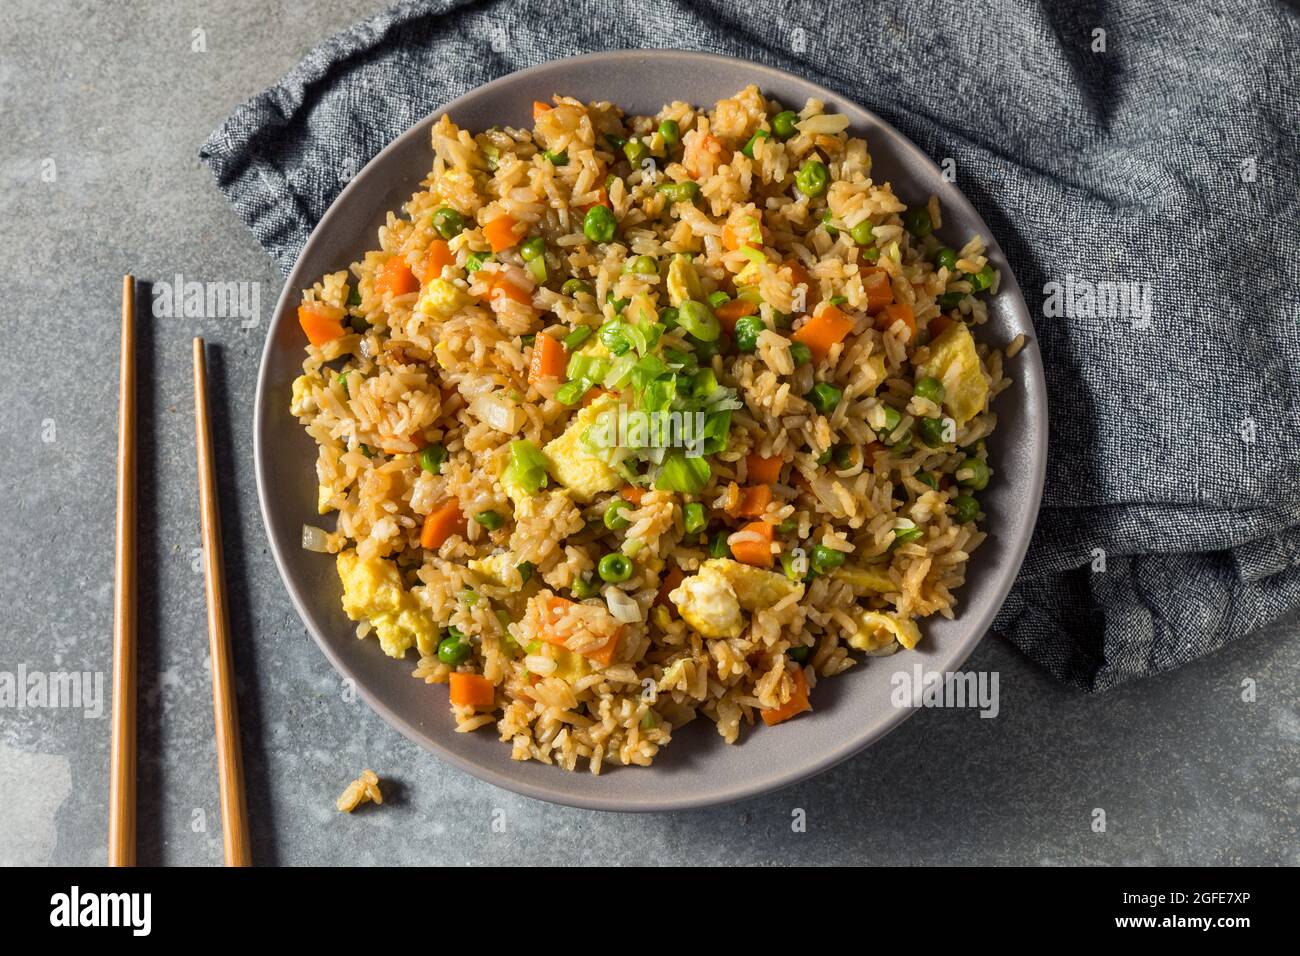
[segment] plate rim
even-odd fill
[[[891,148],[907,166],[920,164],[939,169],[930,157],[893,125],[852,98],[792,72],[763,63],[713,52],[655,48],[639,48],[590,52],[546,61],[505,74],[471,89],[424,115],[392,140],[349,180],[320,218],[294,260],[267,326],[256,379],[253,414],[254,468],[260,515],[277,571],[302,624],[338,674],[351,681],[359,696],[385,721],[413,743],[476,778],[530,798],[581,809],[622,812],[659,812],[721,806],[783,789],[824,772],[859,753],[898,728],[917,708],[894,708],[888,717],[860,736],[847,739],[816,760],[753,782],[746,781],[703,795],[646,796],[631,804],[624,798],[603,796],[597,788],[576,794],[556,792],[456,754],[396,712],[358,678],[319,631],[304,596],[288,572],[286,560],[272,528],[263,430],[269,426],[269,369],[274,333],[302,288],[299,272],[335,215],[341,215],[349,195],[364,175],[425,130],[436,118],[495,87],[561,70],[577,61],[605,61],[615,64],[647,58],[705,60],[748,71],[761,89],[763,76],[799,83],[821,99],[850,103],[892,136]],[[970,621],[970,631],[946,666],[959,669],[983,640],[1017,579],[1038,519],[1047,467],[1049,411],[1043,367],[1035,333],[1022,354],[1031,356],[1038,374],[1026,377],[1031,391],[1025,398],[1025,408],[1038,408],[1033,424],[1030,483],[1033,514],[1019,541],[1011,542],[1001,581],[996,583],[996,598],[980,616]],[[1023,319],[1026,333],[1034,333],[1032,315],[1003,251],[983,217],[955,183],[950,183],[954,195],[978,224],[1003,261],[1004,276],[998,291],[1010,295],[1012,311]],[[653,772],[652,768],[616,768],[628,772]]]

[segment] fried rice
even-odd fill
[[[809,710],[817,683],[869,658],[916,646],[925,617],[952,617],[968,558],[983,539],[978,494],[991,480],[984,440],[996,427],[989,401],[1007,385],[1003,353],[973,336],[999,283],[980,236],[946,247],[937,198],[909,207],[873,177],[869,145],[814,99],[794,112],[751,86],[705,110],[677,101],[646,117],[561,96],[533,106],[533,129],[493,128],[474,134],[443,116],[432,126],[433,167],[417,193],[379,229],[378,248],[304,292],[298,315],[309,342],[291,408],[318,446],[319,514],[335,514],[335,530],[304,526],[303,547],[336,556],[345,613],[391,657],[418,657],[413,674],[429,684],[446,684],[458,731],[492,727],[513,755],[569,768],[649,764],[680,726],[703,714],[731,744],[748,724],[778,724]]]

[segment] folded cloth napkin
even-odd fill
[[[1200,657],[1300,606],[1300,259],[1295,254],[1299,21],[1285,6],[1260,0],[1228,5],[1170,0],[1024,4],[1021,0],[978,0],[967,5],[811,3],[772,0],[582,4],[437,1],[399,4],[323,43],[274,87],[238,108],[200,153],[236,210],[287,273],[313,227],[348,179],[391,139],[440,105],[495,77],[550,59],[610,48],[669,47],[709,50],[778,66],[830,87],[883,116],[937,160],[955,159],[959,186],[981,211],[1025,290],[1047,371],[1051,414],[1050,459],[1044,503],[1028,559],[994,627],[1061,680],[1096,691]]]

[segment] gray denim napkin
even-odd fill
[[[959,186],[983,214],[1026,292],[1048,374],[1052,425],[1048,481],[1037,531],[1021,576],[994,627],[1059,679],[1096,691],[1200,657],[1300,606],[1300,265],[1296,254],[1300,25],[1294,10],[1263,0],[1230,4],[1138,1],[1027,4],[1019,0],[891,4],[752,2],[573,3],[436,1],[398,4],[318,46],[278,84],[237,109],[201,149],[219,187],[285,273],[348,176],[419,118],[486,81],[539,62],[605,48],[668,47],[709,50],[778,66],[830,87],[885,117],[936,160],[955,159]]]

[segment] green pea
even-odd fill
[[[500,514],[493,510],[485,510],[474,515],[474,520],[485,528],[490,531],[499,529],[502,525],[504,520]]]
[[[440,474],[442,465],[446,460],[448,456],[447,450],[441,444],[434,444],[423,447],[418,454],[418,463],[422,470],[431,474]]]
[[[606,134],[605,139],[613,149],[621,151],[626,143],[626,139],[615,134]]]
[[[957,254],[953,249],[946,247],[940,247],[935,254],[934,261],[936,268],[946,268],[951,273],[956,271]]]
[[[956,473],[969,472],[966,476],[957,478],[959,484],[978,491],[987,488],[991,472],[987,463],[981,459],[968,457],[958,464]]]
[[[585,281],[575,278],[570,278],[564,282],[561,288],[561,294],[573,297],[579,293],[584,293],[591,294],[591,288]]]
[[[593,330],[588,326],[578,326],[563,339],[563,343],[570,352],[575,351],[583,345],[593,334]]]
[[[916,206],[907,210],[903,218],[904,225],[908,232],[918,238],[923,238],[932,232],[932,221],[928,209],[923,206]]]
[[[546,248],[545,240],[541,236],[536,236],[528,239],[523,242],[520,247],[520,254],[524,261],[532,261],[544,255]]]
[[[943,384],[936,378],[929,376],[924,376],[917,380],[914,386],[914,394],[935,404],[940,404],[945,396],[945,390]]]
[[[813,648],[809,646],[800,646],[787,649],[786,656],[793,661],[800,664],[805,663],[809,658]]]
[[[685,505],[683,509],[683,519],[685,531],[690,534],[698,533],[707,526],[707,515],[703,504],[698,502],[692,502]]]
[[[816,461],[817,465],[824,465],[830,462],[833,456],[833,448],[828,448],[817,456]]]
[[[810,348],[802,343],[798,342],[794,342],[790,346],[789,350],[792,361],[797,368],[811,361],[812,355]]]
[[[843,395],[843,390],[829,383],[822,382],[815,385],[806,398],[823,414],[830,414],[839,403]]]
[[[346,396],[350,397],[350,389],[348,383],[348,372],[341,372],[336,377],[336,381],[341,387],[345,395]]]
[[[858,447],[850,444],[843,444],[835,447],[833,451],[833,460],[837,468],[842,470],[852,467],[859,452]]]
[[[679,124],[674,120],[670,119],[666,119],[659,124],[658,131],[663,141],[666,146],[673,146],[680,142],[681,137]]]
[[[639,275],[657,275],[659,270],[658,264],[654,257],[647,255],[641,255],[628,260],[624,270]]]
[[[618,551],[604,555],[599,562],[597,568],[600,578],[606,582],[617,583],[624,581],[631,577],[633,566],[629,558]]]
[[[485,262],[494,260],[492,254],[484,252],[475,252],[470,254],[467,258],[465,267],[467,274],[472,274],[482,268]]]
[[[677,308],[669,306],[660,310],[658,314],[659,322],[664,325],[665,329],[671,329],[675,327],[679,324],[679,313]]]
[[[526,584],[532,576],[535,570],[535,564],[529,561],[525,561],[515,566],[521,576],[522,582]]]
[[[785,110],[777,114],[772,118],[771,123],[773,133],[779,140],[786,140],[794,136],[797,131],[796,125],[799,121],[798,115],[795,111]]]
[[[897,456],[901,456],[910,451],[912,444],[912,432],[910,427],[895,435],[894,434],[889,442],[891,452]]]
[[[562,151],[557,153],[553,151],[543,151],[543,157],[550,162],[553,166],[560,167],[567,165],[568,161],[567,152]]]
[[[740,318],[736,323],[733,337],[737,349],[743,352],[755,352],[757,345],[757,339],[760,333],[766,329],[761,317],[751,315]]]
[[[581,575],[575,579],[570,589],[573,596],[576,600],[584,600],[595,596],[598,592],[598,587],[588,575]]]
[[[825,164],[815,160],[808,160],[801,165],[795,176],[795,183],[800,192],[810,198],[818,197],[825,192],[829,182],[829,172]]]
[[[854,225],[849,231],[851,237],[857,245],[867,245],[874,242],[873,224],[868,218]]]
[[[458,211],[445,205],[435,211],[432,218],[432,225],[436,232],[444,239],[451,239],[458,235],[465,229],[466,225],[464,218]]]
[[[897,428],[901,421],[901,415],[894,407],[883,405],[884,424],[880,430],[880,434],[887,436],[893,432]]]
[[[520,340],[521,348],[531,347],[535,344],[536,334],[532,333],[520,336]]]
[[[448,636],[440,641],[437,651],[438,658],[441,662],[450,666],[457,666],[467,660],[472,651],[472,647],[460,638],[455,636]]]
[[[605,205],[595,205],[588,210],[584,218],[583,231],[586,238],[592,242],[605,243],[611,241],[614,236],[617,224],[613,212]]]
[[[786,535],[794,533],[798,526],[798,522],[794,517],[783,519],[778,525],[776,529],[779,534]]]
[[[754,145],[760,139],[768,138],[770,134],[767,130],[757,129],[741,150],[743,155],[750,159],[754,159]]]
[[[358,445],[358,449],[362,454],[362,455],[368,459],[372,459],[376,456],[374,451],[367,443],[361,443]]]
[[[628,161],[634,166],[639,165],[642,160],[648,155],[649,150],[646,144],[642,141],[638,139],[631,139],[626,142],[623,147],[623,152]]]
[[[867,246],[860,249],[859,254],[864,261],[871,262],[878,262],[880,255],[880,251],[878,247],[871,246]]]
[[[995,276],[993,268],[990,264],[986,263],[977,273],[971,274],[968,278],[972,286],[973,291],[977,292],[981,292],[991,288]]]
[[[820,220],[828,235],[833,238],[838,236],[840,230],[832,224],[833,217],[830,210],[828,209],[823,212]]]
[[[946,309],[956,308],[965,296],[965,294],[960,292],[946,292],[941,294],[937,297],[937,301],[941,308]]]
[[[706,298],[707,303],[710,308],[716,309],[732,299],[729,294],[722,290],[718,290],[709,294]]]
[[[917,421],[917,432],[922,441],[929,447],[936,447],[944,444],[944,435],[945,427],[942,419],[936,418],[922,418]]]
[[[678,321],[682,328],[690,335],[702,342],[709,343],[716,341],[720,333],[720,322],[704,304],[693,300],[687,300],[678,305]]]
[[[621,513],[631,509],[630,503],[622,499],[616,499],[608,506],[603,515],[602,521],[605,527],[612,531],[622,530],[631,526],[631,521]]]
[[[691,180],[682,182],[669,182],[661,183],[655,188],[660,192],[665,194],[672,203],[693,203],[699,196],[699,185]]]
[[[937,477],[934,473],[928,472],[919,472],[916,476],[917,480],[935,490],[939,490],[939,482]]]
[[[844,552],[819,544],[812,549],[810,565],[813,570],[820,574],[824,574],[843,565],[845,561],[845,556]]]
[[[979,514],[980,506],[976,498],[967,494],[961,494],[952,499],[951,503],[956,511],[954,517],[959,524],[965,524],[976,520]]]
[[[346,303],[350,307],[355,307],[361,305],[361,295],[359,289],[355,287],[350,287]]]
[[[722,558],[731,556],[731,552],[727,540],[729,536],[728,531],[722,530],[715,533],[710,540],[709,549],[709,553],[711,558]]]

